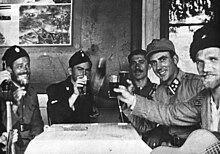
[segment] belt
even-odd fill
[[[173,135],[172,138],[172,143],[170,143],[174,146],[175,146],[179,147],[183,145],[186,140],[185,138],[181,138],[176,135]]]
[[[30,126],[31,125],[27,124],[20,123],[19,126],[19,131],[21,131],[21,132],[30,130]]]

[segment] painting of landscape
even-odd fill
[[[71,0],[25,0],[21,0],[11,1],[7,0],[0,4],[0,46],[9,46],[14,44],[24,46],[68,46],[72,44],[72,8],[73,8]]]
[[[70,45],[71,43],[71,5],[21,5],[19,9],[19,44],[22,45]]]

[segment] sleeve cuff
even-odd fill
[[[131,106],[130,107],[131,110],[133,110],[136,104],[136,95],[134,93],[134,100]]]

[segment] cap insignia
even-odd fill
[[[207,36],[208,35],[203,35],[201,38],[201,39],[205,39]]]
[[[20,52],[20,49],[16,47],[15,50],[16,52]]]

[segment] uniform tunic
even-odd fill
[[[12,123],[13,129],[18,129],[19,131],[19,135],[18,142],[16,142],[15,146],[16,150],[16,154],[23,154],[28,144],[34,137],[42,132],[44,124],[40,113],[39,105],[36,90],[35,92],[34,88],[29,86],[26,95],[22,97],[21,101],[20,99],[20,104],[16,113],[15,114],[12,110]],[[6,105],[5,101],[1,98],[2,122],[6,131],[7,122],[7,118]],[[15,100],[12,102],[16,104]]]
[[[176,89],[174,87],[175,94],[170,94],[169,87],[171,85],[166,85],[160,84],[156,91],[154,100],[152,101],[146,98],[137,95],[137,99],[136,104],[133,109],[132,114],[146,118],[151,121],[158,122],[158,117],[161,117],[163,120],[167,115],[166,111],[165,113],[159,110],[158,105],[159,103],[159,106],[168,105],[173,105],[178,104],[189,101],[189,100],[195,96],[204,88],[201,78],[197,75],[189,73],[186,73],[180,70],[176,78],[179,82],[179,84]],[[182,125],[180,126],[170,125],[169,129],[169,133],[173,136],[177,135],[178,137],[183,138],[187,138],[190,133],[194,130],[198,128],[199,128],[199,122],[198,122],[191,125]],[[161,124],[165,124],[164,123],[160,121]]]
[[[49,116],[52,124],[67,123],[86,123],[90,122],[90,118],[89,115],[92,114],[92,105],[94,104],[94,100],[93,95],[92,96],[91,91],[87,94],[89,95],[83,95],[81,96],[79,95],[74,104],[74,106],[75,110],[71,110],[73,109],[69,107],[69,100],[70,96],[74,93],[73,85],[69,76],[66,80],[61,82],[50,85],[47,89],[48,98],[48,102],[47,104]],[[91,89],[89,86],[88,89]]]

